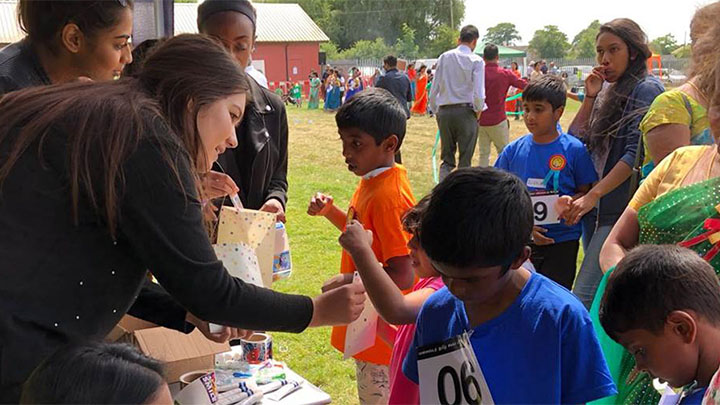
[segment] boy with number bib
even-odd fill
[[[421,403],[493,404],[584,403],[611,395],[616,392],[587,312],[581,302],[568,291],[540,274],[527,271],[521,264],[531,255],[528,243],[533,227],[531,200],[525,184],[513,174],[493,168],[463,168],[452,173],[434,189],[419,228],[421,245],[446,286],[428,298],[418,316],[415,336],[403,366],[403,372],[411,380],[419,383]]]
[[[411,288],[415,279],[407,244],[412,236],[403,231],[402,217],[415,203],[405,168],[394,162],[395,156],[401,145],[406,131],[407,116],[403,107],[387,90],[377,88],[365,90],[356,94],[337,111],[336,120],[342,144],[342,153],[349,170],[362,178],[350,202],[350,208],[347,213],[335,206],[331,196],[318,193],[311,199],[307,214],[325,217],[340,230],[344,231],[349,219],[355,218],[373,233],[372,249],[376,259],[381,264],[396,286],[403,290]],[[387,404],[389,392],[389,366],[393,348],[377,337],[373,346],[354,355],[360,404]],[[352,282],[356,267],[350,255],[343,250],[341,262],[341,273],[327,281],[323,287],[324,291]],[[337,349],[345,353],[347,326],[333,327],[331,343]]]
[[[524,122],[531,133],[509,144],[498,157],[495,167],[508,171],[518,176],[526,184],[531,194],[535,225],[533,229],[531,261],[537,271],[568,289],[572,288],[576,272],[576,263],[582,229],[580,224],[569,225],[558,217],[557,207],[564,201],[576,198],[587,192],[598,179],[592,160],[583,143],[576,138],[558,131],[558,122],[563,113],[566,101],[566,90],[563,80],[556,76],[547,75],[529,83],[523,93]]]

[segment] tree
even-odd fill
[[[403,24],[402,31],[402,35],[396,41],[394,49],[397,55],[397,56],[410,59],[413,59],[417,57],[419,49],[418,45],[415,42],[415,30],[411,28],[406,24]]]
[[[506,46],[513,45],[516,40],[519,41],[521,39],[515,25],[512,23],[505,22],[497,24],[493,27],[488,28],[483,40],[484,43],[489,43]]]
[[[386,44],[383,38],[378,37],[374,41],[366,40],[359,40],[350,48],[340,53],[339,56],[342,59],[380,59],[389,54],[394,53],[394,50]]]
[[[680,47],[672,34],[666,34],[666,35],[659,37],[655,39],[650,43],[650,47],[652,51],[661,55],[666,55],[670,54],[678,48]]]
[[[337,47],[337,45],[332,42],[326,42],[320,44],[320,52],[325,52],[327,60],[336,60],[340,58],[340,52]]]
[[[569,54],[572,58],[592,58],[596,56],[596,50],[595,40],[601,25],[598,20],[594,20],[589,26],[581,31],[574,37]]]
[[[451,26],[456,30],[464,18],[465,8],[464,0],[395,0],[391,1],[379,0],[255,0],[256,2],[273,3],[298,3],[340,49],[349,49],[359,40],[373,41],[380,36],[389,44],[395,44],[403,34],[403,24],[414,30],[415,43],[423,53],[437,35],[442,26]]]
[[[446,51],[456,47],[457,41],[459,37],[459,31],[454,29],[447,25],[440,25],[435,31],[435,33],[429,44],[425,49],[424,56],[428,58],[436,58]]]
[[[543,30],[537,30],[529,44],[530,48],[537,52],[541,58],[559,58],[564,57],[570,46],[567,40],[567,36],[559,30],[558,26],[552,25],[546,25]]]
[[[692,57],[692,48],[690,44],[686,44],[677,48],[677,49],[672,52],[672,55],[679,59],[682,58],[688,58]]]

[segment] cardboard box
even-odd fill
[[[170,383],[178,382],[181,375],[187,372],[198,370],[207,370],[214,369],[214,355],[232,350],[228,343],[221,344],[210,341],[196,328],[190,335],[158,326],[126,314],[105,339],[105,341],[130,343],[139,348],[142,353],[164,362],[166,370],[166,380]]]

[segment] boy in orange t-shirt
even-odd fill
[[[397,286],[404,290],[412,287],[414,279],[407,243],[412,237],[403,230],[402,217],[415,203],[405,168],[394,163],[394,156],[399,149],[405,134],[407,117],[401,104],[387,90],[376,88],[362,91],[341,107],[336,114],[336,121],[343,146],[343,154],[349,170],[362,178],[351,200],[349,210],[373,235],[372,248],[376,256]],[[361,404],[386,404],[389,396],[388,367],[393,349],[377,337],[374,346],[355,355],[359,399]],[[318,192],[310,201],[308,215],[324,216],[342,232],[345,227],[347,214],[334,205],[332,197]],[[323,287],[324,291],[352,282],[355,266],[349,254],[343,250],[341,262],[341,273],[328,280]],[[333,327],[331,344],[342,352],[345,346],[346,326]]]

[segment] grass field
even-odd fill
[[[274,288],[279,291],[314,296],[319,294],[322,283],[339,271],[341,249],[337,243],[338,231],[325,219],[307,216],[306,211],[309,199],[318,190],[334,196],[336,205],[345,210],[359,179],[347,170],[341,152],[341,146],[333,115],[319,110],[311,111],[288,106],[288,117],[290,132],[289,155],[289,182],[288,221],[287,226],[292,250],[293,274],[291,278],[274,284]],[[330,328],[315,328],[298,335],[274,333],[276,359],[287,362],[290,367],[331,395],[335,404],[356,404],[355,368],[352,360],[343,361],[340,353],[330,346]],[[408,170],[410,181],[415,195],[418,199],[427,193],[433,185],[431,154],[437,128],[435,119],[427,117],[414,117],[408,121],[408,130],[402,149],[403,161]],[[568,100],[567,110],[561,120],[562,128],[567,129],[580,104],[576,102]],[[511,140],[528,133],[522,121],[510,120]],[[493,148],[491,162],[498,156]]]

